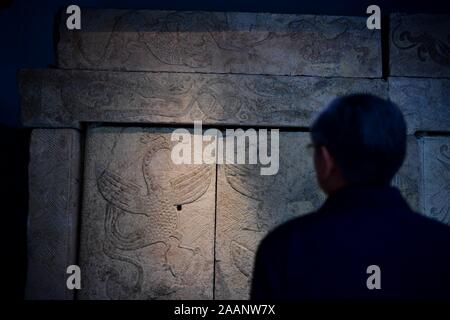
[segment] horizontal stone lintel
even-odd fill
[[[381,57],[381,38],[379,30],[369,30],[366,26],[366,17],[300,15],[288,14],[221,12],[191,12],[132,10],[106,10],[82,9],[82,30],[68,30],[66,26],[67,14],[62,13],[60,25],[60,40],[58,44],[58,67],[66,69],[185,72],[323,76],[366,77],[380,78],[382,74]]]
[[[22,70],[19,75],[22,103],[22,118],[24,125],[34,127],[79,127],[81,122],[191,124],[195,120],[202,120],[205,125],[240,125],[294,127],[308,127],[315,115],[335,97],[353,93],[370,93],[387,98],[387,82],[380,79],[303,77],[294,76],[229,75],[186,73],[113,72],[100,71],[48,70]]]

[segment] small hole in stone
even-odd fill
[[[178,205],[176,206],[177,210],[177,211],[181,211],[182,209],[182,205]]]

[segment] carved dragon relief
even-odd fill
[[[225,31],[229,29],[228,15],[219,17],[208,14],[201,14],[194,12],[169,12],[164,15],[150,18],[136,11],[128,11],[116,18],[102,48],[95,58],[91,56],[84,50],[83,42],[85,35],[81,33],[74,34],[71,40],[86,62],[91,65],[96,65],[108,59],[113,59],[123,63],[127,61],[136,48],[144,50],[160,63],[168,65],[183,66],[193,68],[201,68],[212,64],[212,58],[213,47],[228,51],[237,51],[248,50],[271,38],[273,33],[268,32],[240,31],[233,39],[226,35]],[[120,44],[121,52],[113,52],[114,43]],[[127,32],[128,37],[124,38],[118,35],[122,32]],[[166,34],[163,40],[160,34]]]
[[[97,185],[100,193],[107,203],[104,222],[105,237],[103,251],[110,259],[133,266],[136,271],[132,281],[123,277],[118,270],[109,269],[103,274],[107,293],[110,298],[140,298],[144,297],[153,299],[174,293],[179,287],[195,281],[196,273],[201,271],[200,265],[204,259],[201,255],[201,250],[197,247],[191,247],[183,241],[183,235],[179,230],[179,215],[184,213],[178,210],[182,205],[191,203],[199,199],[209,188],[212,176],[212,167],[207,165],[198,165],[191,171],[169,179],[155,168],[155,161],[167,161],[164,155],[171,150],[169,144],[164,136],[157,136],[151,141],[142,163],[142,172],[146,186],[144,187],[122,178],[120,174],[107,169],[102,172],[97,179]],[[157,244],[163,245],[164,249],[163,260],[160,269],[173,277],[174,283],[169,285],[163,281],[157,283],[145,284],[145,269],[136,252],[143,248]],[[179,255],[189,253],[189,259],[183,259],[185,265],[176,267],[170,257]],[[121,222],[125,219],[132,225],[134,229],[125,231]]]
[[[327,20],[306,18],[289,19],[282,22],[281,27],[273,27],[265,17],[256,14],[248,15],[241,20],[237,19],[232,15],[225,13],[173,12],[149,15],[143,14],[138,11],[127,11],[114,18],[114,22],[110,24],[107,32],[103,32],[103,41],[97,45],[95,56],[83,47],[91,45],[90,35],[86,33],[76,33],[70,36],[69,40],[79,53],[84,61],[91,66],[100,65],[106,61],[114,61],[120,64],[127,63],[132,55],[140,51],[148,53],[159,65],[176,66],[199,69],[213,65],[214,54],[223,53],[227,58],[228,67],[233,68],[233,64],[239,64],[241,54],[245,53],[249,58],[258,59],[263,62],[266,58],[258,53],[257,48],[275,39],[287,39],[302,46],[300,57],[309,63],[316,63],[333,65],[335,61],[334,56],[323,54],[324,51],[335,50],[337,44],[335,40],[342,36],[347,35],[350,28],[360,28],[348,18],[339,18]],[[349,43],[344,45],[351,50],[356,50],[358,59],[365,60],[370,50],[366,47],[355,47]],[[323,43],[320,47],[316,45],[317,41]],[[119,52],[113,48],[122,48]],[[228,34],[231,29],[234,35]]]

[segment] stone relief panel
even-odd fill
[[[421,212],[423,211],[420,205],[419,193],[420,187],[420,163],[419,148],[417,138],[413,135],[407,136],[407,145],[406,156],[403,165],[393,179],[392,184],[397,187],[405,198],[412,209],[417,212]]]
[[[216,231],[215,298],[220,299],[248,299],[254,259],[258,244],[266,234],[270,230],[281,223],[290,219],[317,209],[323,201],[325,196],[320,190],[316,182],[312,160],[312,155],[307,152],[306,146],[310,141],[308,133],[281,131],[280,136],[280,166],[277,174],[270,176],[260,175],[259,165],[247,165],[231,164],[219,165],[218,173]]]
[[[399,14],[393,14],[390,18],[390,75],[399,76],[428,77],[450,77],[450,15],[433,15],[417,14],[413,15]]]
[[[215,298],[220,299],[247,299],[249,294],[255,253],[259,243],[266,234],[276,226],[288,220],[315,210],[322,204],[326,197],[319,188],[316,181],[312,158],[306,147],[310,140],[309,133],[301,132],[282,132],[280,134],[280,170],[275,176],[259,176],[259,165],[219,165],[218,172],[216,230],[216,256],[215,275],[216,287]],[[394,179],[393,184],[398,187],[407,201],[414,210],[419,210],[419,160],[417,140],[413,135],[408,137],[407,155],[404,164]]]
[[[378,79],[299,77],[246,75],[227,75],[172,73],[108,72],[47,70],[23,70],[20,75],[20,82],[22,97],[22,114],[24,124],[30,126],[41,126],[78,127],[80,121],[93,122],[153,123],[191,123],[195,120],[201,120],[206,124],[293,126],[308,127],[312,119],[324,106],[337,96],[359,92],[369,92],[387,98],[387,82]]]
[[[93,10],[83,9],[83,28],[79,31],[67,31],[65,20],[67,15],[62,16],[60,27],[60,40],[58,44],[58,67],[66,69],[87,69],[102,70],[225,73],[360,77],[381,77],[381,43],[379,30],[367,30],[365,17],[347,17],[252,13],[197,12],[108,10]]]
[[[446,224],[450,224],[450,137],[424,137],[420,139],[422,159],[422,193],[424,210],[425,214]]]
[[[391,77],[388,79],[389,85],[389,93],[390,99],[400,107],[406,119],[409,134],[418,131],[449,131],[450,127],[450,79],[444,79],[409,78],[403,77]]]
[[[80,262],[84,275],[84,287],[78,296],[82,299],[213,299],[213,263],[215,192],[215,165],[174,165],[169,154],[173,144],[170,140],[172,130],[160,128],[132,128],[98,127],[88,129],[85,163],[85,176],[82,221]]]
[[[66,270],[69,265],[76,264],[77,246],[77,223],[79,211],[80,155],[80,135],[78,131],[73,129],[34,129],[31,136],[30,147],[29,180],[29,204],[27,240],[28,264],[26,294],[26,299],[65,300],[73,300],[73,291],[68,290],[66,286],[67,275]]]

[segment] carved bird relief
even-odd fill
[[[135,266],[138,272],[138,282],[135,286],[140,288],[142,279],[143,269],[137,261],[116,251],[119,250],[132,251],[158,243],[162,244],[166,247],[163,267],[176,275],[168,262],[167,256],[170,250],[181,248],[197,253],[199,249],[182,246],[182,235],[178,231],[179,214],[183,214],[181,206],[196,201],[208,190],[212,176],[212,166],[206,165],[195,165],[191,171],[179,174],[171,178],[167,170],[158,170],[157,162],[170,161],[170,156],[163,158],[162,154],[170,154],[170,146],[164,137],[160,136],[151,142],[151,146],[144,156],[142,164],[142,172],[145,183],[144,187],[124,178],[120,174],[107,169],[102,172],[97,179],[98,189],[107,203],[105,218],[105,253],[113,259],[129,263]],[[135,217],[141,223],[133,223],[131,232],[130,226],[122,225],[124,217],[130,218]]]
[[[98,180],[98,187],[100,192],[109,205],[123,210],[124,214],[146,215],[148,223],[145,227],[145,232],[140,232],[124,235],[117,227],[117,210],[107,209],[111,214],[107,215],[106,228],[108,236],[121,250],[133,250],[159,242],[164,242],[176,232],[178,219],[177,207],[197,200],[207,191],[211,180],[211,166],[197,164],[193,170],[170,180],[168,186],[163,179],[156,179],[154,170],[151,166],[151,162],[156,152],[166,149],[170,151],[165,139],[161,138],[149,148],[150,149],[144,157],[142,165],[142,171],[146,185],[145,189],[131,181],[127,181],[118,174],[108,170],[103,171]]]

